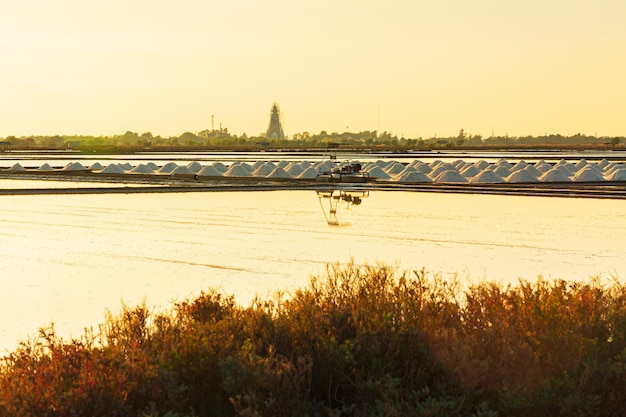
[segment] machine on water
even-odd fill
[[[369,197],[369,191],[365,190],[335,189],[329,190],[320,190],[316,191],[318,196],[321,207],[328,225],[335,226],[340,225],[336,214],[341,203],[346,203],[346,209],[349,209],[351,205],[357,206],[361,204],[363,198]]]
[[[337,162],[337,152],[339,145],[338,143],[328,143],[325,154],[317,174],[316,181],[323,182],[332,182],[359,183],[366,182],[369,178],[369,173],[362,171],[361,163],[357,161],[347,161]]]

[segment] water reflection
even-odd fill
[[[363,199],[369,196],[369,191],[344,189],[334,189],[328,190],[316,191],[321,208],[328,225],[335,226],[339,226],[340,224],[337,215],[337,210],[345,205],[345,209],[348,209],[352,206],[357,206],[361,204]]]

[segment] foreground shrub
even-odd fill
[[[53,328],[43,328],[38,337],[23,343],[3,359],[0,369],[0,415],[7,416],[293,416],[376,416],[431,415],[453,416],[538,415],[619,415],[626,406],[626,302],[626,287],[616,282],[607,286],[594,279],[587,283],[539,280],[504,286],[486,282],[463,289],[458,280],[429,275],[422,271],[400,273],[387,266],[348,266],[328,265],[325,276],[312,278],[310,284],[289,297],[279,294],[268,300],[256,299],[247,309],[236,304],[233,298],[211,291],[173,306],[170,311],[155,313],[144,304],[133,308],[125,306],[118,315],[108,315],[96,334],[87,333],[79,340],[65,341],[55,335]]]

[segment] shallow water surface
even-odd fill
[[[289,291],[307,284],[310,274],[322,274],[328,262],[387,263],[406,269],[425,269],[448,276],[455,273],[470,281],[485,279],[515,283],[519,277],[533,279],[538,275],[580,280],[598,274],[604,277],[626,275],[626,239],[621,233],[625,225],[623,201],[563,198],[420,193],[374,191],[357,206],[341,202],[336,209],[340,226],[328,226],[323,211],[328,209],[325,199],[320,202],[315,191],[270,191],[262,192],[231,192],[132,194],[0,196],[0,302],[0,314],[5,318],[0,329],[0,349],[13,349],[17,341],[35,333],[37,328],[52,322],[61,336],[80,335],[84,327],[102,323],[105,310],[118,311],[122,302],[132,306],[145,300],[151,306],[167,308],[172,301],[193,297],[210,287],[220,287],[226,294],[234,294],[238,302],[247,305],[256,294],[265,296],[277,290]]]

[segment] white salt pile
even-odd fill
[[[540,181],[545,182],[570,182],[570,177],[558,168],[560,167],[555,167],[542,174],[539,178]]]
[[[169,162],[164,165],[158,170],[159,173],[168,174],[175,170],[178,166],[176,163],[172,162]]]
[[[41,171],[53,171],[54,169],[47,163],[45,163],[39,167],[38,170]]]
[[[88,169],[92,170],[93,171],[102,170],[104,167],[98,162],[94,162],[96,163],[91,164]]]
[[[438,175],[433,181],[437,183],[466,183],[467,179],[461,175],[458,171],[454,170],[445,170]]]
[[[140,163],[140,164],[128,171],[128,172],[138,174],[151,174],[155,172],[150,168],[150,167],[145,164]]]
[[[214,162],[210,165],[212,166],[220,172],[223,173],[227,170],[227,166],[220,162]]]
[[[110,164],[101,171],[101,173],[108,174],[121,174],[125,173],[124,169],[118,165],[116,164]]]
[[[442,173],[448,171],[453,171],[458,173],[458,171],[451,165],[447,166],[443,164],[439,164],[429,173],[427,174],[429,178],[434,179],[440,175]]]
[[[187,164],[187,168],[194,173],[198,173],[202,168],[202,166],[199,162],[195,161]]]
[[[605,179],[601,173],[600,173],[590,165],[588,165],[578,171],[573,177],[573,181],[584,182],[606,181]]]
[[[391,164],[387,165],[387,167],[383,169],[390,175],[393,176],[402,172],[405,168],[403,164],[396,162],[392,162]]]
[[[541,173],[545,173],[549,171],[553,168],[552,165],[549,164],[544,162],[544,163],[539,164],[535,164],[535,168]]]
[[[530,164],[523,169],[523,170],[529,173],[536,178],[537,178],[542,174],[534,165],[530,165]]]
[[[475,163],[474,164],[474,165],[477,169],[481,171],[490,166],[490,163],[484,160],[480,160]]]
[[[412,171],[404,172],[397,175],[394,179],[396,182],[403,183],[431,183],[432,181],[426,174],[414,170]]]
[[[619,168],[612,170],[605,178],[609,181],[626,181],[626,168]]]
[[[223,176],[232,177],[251,177],[252,173],[246,168],[240,164],[234,163],[223,173]]]
[[[210,166],[204,166],[198,173],[199,176],[208,177],[217,177],[222,176],[222,173],[219,171],[213,166],[209,165]]]
[[[278,166],[266,177],[269,178],[280,178],[287,179],[292,178],[290,174],[283,169],[282,167]]]
[[[459,172],[466,178],[471,178],[477,175],[481,172],[475,165],[471,164],[469,164]]]
[[[377,166],[373,167],[375,168],[370,169],[367,171],[370,177],[379,180],[383,181],[392,179],[392,177],[386,172],[381,168]]]
[[[258,177],[265,177],[269,175],[276,167],[274,164],[260,164],[252,173],[252,175]]]
[[[508,171],[513,165],[506,160],[501,158],[494,164],[497,166],[507,168]]]
[[[510,168],[510,171],[511,173],[519,170],[525,169],[525,168],[530,165],[523,160],[521,160],[518,162]]]
[[[413,166],[417,172],[421,172],[425,174],[432,172],[432,169],[428,164],[421,162],[417,164],[416,164]]]
[[[472,183],[503,183],[505,182],[502,177],[493,171],[487,169],[482,171],[471,179],[469,182]],[[507,168],[501,167],[499,167],[505,169]]]
[[[530,167],[535,168],[530,165],[524,169],[514,171],[514,172],[505,178],[506,182],[511,183],[530,183],[539,182],[539,180],[535,174],[534,176],[528,168]]]
[[[79,162],[74,162],[68,164],[63,168],[61,169],[64,171],[80,171],[88,169]]]
[[[285,171],[289,173],[294,178],[301,174],[304,170],[302,166],[298,163],[292,162],[285,169]]]
[[[26,170],[23,166],[18,163],[15,163],[13,166],[8,169],[8,171],[13,172],[25,172]]]
[[[498,176],[503,177],[509,176],[511,172],[510,169],[505,165],[507,164],[501,164],[493,167],[493,172],[497,174]]]
[[[297,178],[302,179],[314,179],[318,176],[318,172],[312,165],[308,167],[302,172],[302,173],[297,176]]]
[[[190,169],[186,166],[177,166],[172,172],[171,170],[171,175],[195,175],[195,173]]]

